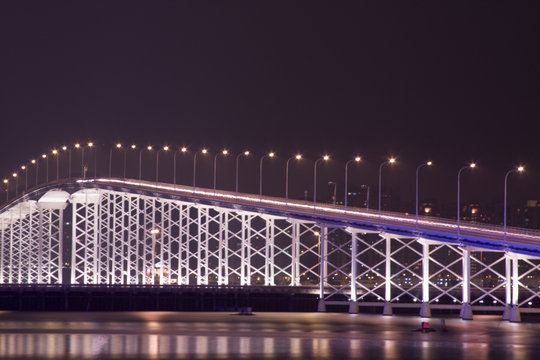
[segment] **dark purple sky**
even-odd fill
[[[376,188],[377,165],[392,153],[401,161],[397,168],[385,170],[387,184],[400,189],[406,200],[414,195],[414,169],[428,157],[438,164],[423,174],[425,196],[447,200],[455,196],[456,170],[471,160],[479,161],[478,173],[464,177],[464,196],[471,199],[492,200],[501,198],[504,172],[517,163],[526,163],[528,174],[511,179],[515,198],[540,198],[539,132],[536,128],[540,113],[540,28],[538,3],[415,2],[373,2],[207,1],[0,2],[0,117],[1,121],[0,170],[4,175],[33,156],[55,146],[88,138],[106,144],[121,140],[140,143],[206,145],[214,149],[224,146],[235,152],[247,147],[258,153],[272,149],[280,155],[281,167],[292,152],[302,150],[309,164],[322,153],[329,152],[335,157],[334,165],[321,168],[321,183],[331,180],[342,182],[343,163],[357,153],[364,155],[367,163],[352,174],[351,182],[370,183]],[[312,164],[296,169],[310,182]]]

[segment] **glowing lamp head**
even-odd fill
[[[390,164],[394,164],[396,161],[396,159],[394,158],[390,158],[389,161]]]
[[[150,150],[148,151],[152,150],[152,146],[147,146],[147,150]]]
[[[43,159],[47,158],[47,155],[46,154],[42,154],[42,158],[45,158]]]
[[[62,149],[62,150],[66,151],[67,150],[67,146],[63,146]]]
[[[475,168],[476,166],[476,164],[475,163],[471,163],[469,166],[471,167],[469,168]]]
[[[164,151],[168,151],[169,150],[169,146],[164,146],[163,149]]]
[[[428,161],[426,164],[426,165],[430,166],[434,163],[432,161]]]
[[[136,149],[136,145],[134,144],[132,145],[131,146],[132,149]]]
[[[314,231],[313,234],[316,236],[320,236],[320,233],[318,231]]]
[[[117,143],[116,146],[116,148],[121,148],[122,146],[122,144],[121,143]]]
[[[32,164],[35,164],[36,162],[35,158],[34,160],[33,158],[31,161]]]
[[[271,158],[273,158],[275,155],[275,153],[273,152],[271,152],[267,155]]]
[[[157,233],[158,235],[160,231],[159,228],[155,228],[151,229],[150,233],[156,235]]]
[[[200,151],[204,154],[207,154],[208,150],[206,149],[202,149],[202,151]]]
[[[518,172],[522,172],[526,169],[522,166],[519,166],[517,169]]]
[[[298,154],[294,157],[298,160],[302,159],[302,155],[300,154]]]
[[[52,150],[52,154],[57,155],[58,154],[58,150],[54,149]]]
[[[225,155],[229,154],[228,153],[228,150],[224,149],[226,150],[222,150],[222,154]]]
[[[361,157],[360,156],[357,156],[353,159],[357,162],[360,162],[361,161]]]
[[[26,168],[26,166],[24,165],[20,167],[22,168],[20,169],[25,170]]]
[[[244,153],[245,156],[247,156],[251,153],[250,152],[246,150]]]
[[[12,175],[13,177],[17,177],[17,173],[13,173]]]
[[[186,151],[187,153],[187,148],[186,147],[182,147],[181,150],[181,152],[185,153]]]
[[[76,143],[75,146],[75,148],[78,148],[76,149],[80,148],[80,144],[78,143]]]
[[[324,157],[323,155],[323,160],[327,161],[331,158],[330,157],[329,155],[325,155]]]
[[[88,144],[88,148],[89,146],[90,148],[94,146],[93,142],[89,142]]]
[[[7,184],[9,182],[8,179],[4,179],[3,182],[3,183]]]

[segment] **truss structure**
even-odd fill
[[[457,244],[410,237],[353,227],[344,220],[343,225],[288,217],[160,197],[153,195],[95,188],[79,190],[72,195],[55,189],[37,201],[25,201],[4,210],[0,215],[0,284],[67,284],[140,285],[297,286],[310,287],[320,297],[319,310],[325,310],[327,304],[350,304],[350,311],[355,312],[362,303],[384,305],[383,313],[389,315],[397,304],[418,304],[424,317],[430,315],[430,306],[462,306],[462,318],[471,318],[470,306],[487,306],[498,307],[518,320],[515,308],[540,308],[540,259],[508,252],[468,247]]]

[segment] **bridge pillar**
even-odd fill
[[[462,288],[462,307],[461,311],[460,316],[463,320],[473,320],[472,309],[470,303],[470,248],[464,246],[463,253],[463,258],[462,263],[463,267]]]
[[[386,245],[386,250],[385,257],[386,255],[385,266],[385,303],[383,309],[383,315],[387,316],[391,316],[393,314],[392,310],[391,299],[391,281],[392,277],[391,272],[391,236],[384,236]]]
[[[519,274],[518,259],[516,255],[513,259],[512,268],[512,307],[510,312],[510,316],[509,318],[510,322],[521,322],[521,319],[519,307]]]
[[[320,225],[319,247],[320,251],[320,267],[319,276],[320,278],[319,295],[318,312],[326,312],[326,306],[324,298],[325,294],[324,293],[325,289],[326,277],[326,247],[327,231],[327,227],[323,225]]]
[[[430,301],[429,294],[429,244],[427,241],[423,241],[422,246],[423,250],[422,265],[423,276],[422,277],[422,303],[420,311],[420,317],[431,317]]]
[[[511,305],[512,301],[511,290],[511,259],[508,253],[506,253],[505,256],[505,308],[503,313],[502,320],[510,320],[510,314],[512,306]]]

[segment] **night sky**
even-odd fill
[[[384,167],[383,181],[406,201],[413,200],[415,167],[430,159],[436,166],[422,170],[422,197],[445,202],[455,201],[457,169],[475,160],[480,168],[462,175],[463,201],[502,202],[504,173],[518,163],[528,167],[525,175],[512,175],[509,188],[512,203],[540,198],[540,174],[538,121],[540,113],[540,7],[537,2],[409,2],[229,1],[64,1],[5,1],[0,3],[0,171],[3,177],[32,157],[52,148],[77,141],[93,140],[107,148],[116,141],[161,145],[207,146],[213,151],[226,147],[235,154],[249,147],[256,155],[244,164],[254,179],[244,189],[257,191],[258,157],[271,149],[279,155],[267,169],[270,195],[282,193],[285,160],[298,150],[305,155],[303,163],[292,168],[294,197],[312,187],[313,161],[328,152],[334,160],[320,167],[321,185],[334,179],[342,190],[344,163],[358,153],[366,160],[350,170],[350,184],[369,183],[375,196],[378,165],[392,154],[399,159],[395,168]],[[232,160],[221,162],[223,187],[230,187]]]

